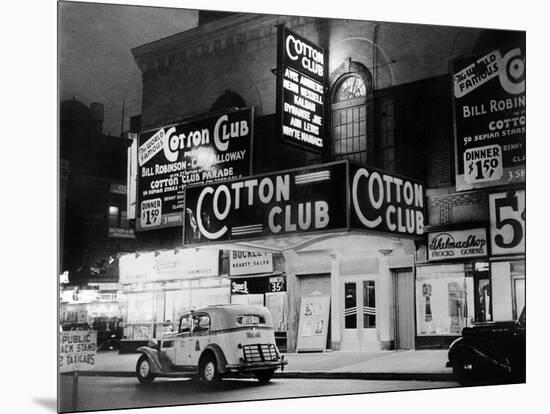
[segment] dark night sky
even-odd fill
[[[129,117],[141,113],[141,74],[131,54],[131,48],[195,27],[197,22],[197,11],[193,10],[85,3],[60,2],[59,7],[59,94],[61,100],[76,98],[88,106],[92,102],[99,102],[105,105],[104,131],[114,135],[119,135],[121,127],[122,100],[125,100],[125,111],[124,130],[129,129]]]

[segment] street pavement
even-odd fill
[[[452,369],[444,367],[447,360],[447,350],[401,350],[399,351],[358,352],[341,352],[343,351],[316,353],[290,353],[284,354],[288,362],[283,373],[278,370],[276,376],[287,378],[346,378],[391,380],[395,379],[408,380],[452,380]],[[139,354],[120,354],[116,351],[105,351],[96,353],[95,372],[128,375],[134,375],[135,367]]]
[[[263,385],[253,379],[226,379],[214,388],[205,386],[198,381],[187,379],[177,379],[157,378],[152,384],[142,385],[134,378],[98,377],[79,377],[76,407],[73,406],[73,384],[71,376],[62,376],[60,382],[60,412],[162,406],[261,400],[302,397],[337,395],[394,391],[457,387],[458,383],[441,381],[390,381],[315,379],[298,379],[274,378],[270,383]]]

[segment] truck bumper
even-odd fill
[[[280,361],[247,362],[241,359],[240,363],[226,366],[227,371],[234,373],[243,373],[259,371],[272,369],[274,370],[279,369],[284,370],[284,366],[288,364],[288,360],[287,362],[282,356]]]

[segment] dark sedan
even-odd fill
[[[454,341],[449,348],[447,367],[451,367],[458,382],[464,385],[487,382],[485,383],[525,382],[526,356],[526,338],[525,307],[517,321],[477,323],[472,327],[464,328],[461,337]]]

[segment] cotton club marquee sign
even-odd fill
[[[345,230],[363,230],[416,238],[422,235],[425,221],[423,185],[418,181],[386,173],[379,170],[345,161],[340,161],[308,168],[296,169],[261,175],[220,183],[191,186],[187,188],[185,198],[186,209],[184,235],[184,245],[247,240],[264,237],[282,236],[303,233],[331,232]]]

